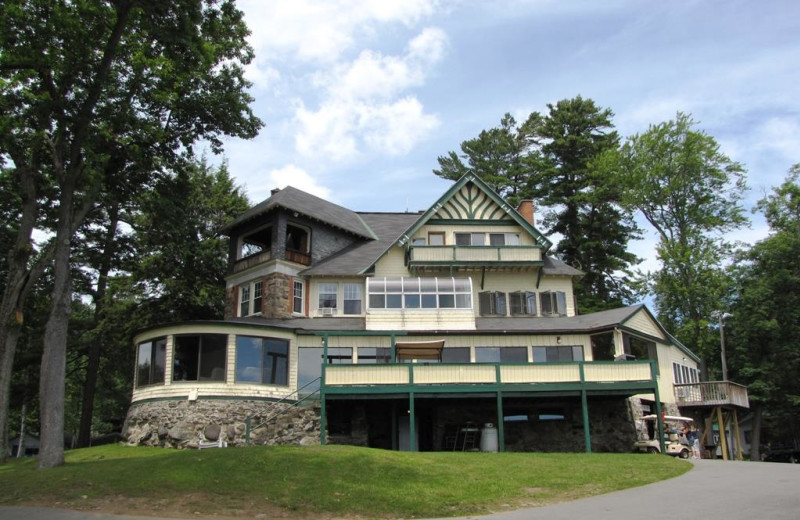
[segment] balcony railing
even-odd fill
[[[593,383],[648,382],[653,381],[651,362],[629,362],[625,363],[603,362],[568,362],[563,363],[511,364],[486,363],[442,364],[324,365],[324,385],[346,387],[381,385],[441,385],[514,384],[553,383]]]
[[[270,260],[272,256],[270,251],[266,251],[254,254],[238,260],[234,263],[233,270],[234,273],[240,272]]]
[[[707,382],[687,384],[678,384],[674,385],[675,396],[678,406],[692,407],[709,406],[726,406],[731,405],[745,408],[749,408],[749,401],[746,387],[729,381],[718,381],[714,382]]]
[[[285,252],[285,260],[290,261],[304,265],[311,265],[311,254],[294,250],[288,249]]]
[[[499,263],[518,264],[542,261],[541,248],[537,246],[411,246],[409,252],[409,259],[410,265],[470,264],[491,263]]]

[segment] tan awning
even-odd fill
[[[409,341],[396,342],[395,347],[397,361],[418,359],[419,360],[437,360],[441,361],[441,355],[445,340],[435,340],[433,341],[427,341],[407,342]]]

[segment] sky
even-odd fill
[[[417,211],[429,208],[452,184],[432,174],[438,158],[487,129],[497,126],[506,112],[523,122],[532,111],[547,113],[547,104],[579,95],[613,111],[615,127],[622,138],[648,130],[648,126],[673,119],[678,111],[692,114],[699,129],[714,137],[725,154],[746,167],[750,189],[745,198],[748,208],[785,179],[788,169],[800,159],[800,3],[795,0],[734,1],[552,0],[471,1],[467,0],[240,0],[256,57],[246,71],[255,101],[252,109],[266,124],[258,137],[250,141],[228,139],[224,156],[234,178],[254,204],[267,198],[272,188],[290,185],[357,211]],[[631,245],[646,270],[656,268],[653,233]],[[763,217],[752,215],[752,227],[732,234],[730,238],[752,242],[767,235]]]

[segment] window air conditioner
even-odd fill
[[[318,309],[318,311],[321,316],[332,316],[336,315],[336,309],[334,308],[322,308]]]

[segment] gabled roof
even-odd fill
[[[510,220],[522,227],[533,236],[536,243],[543,247],[545,251],[552,246],[551,242],[529,222],[478,177],[470,172],[462,177],[446,192],[405,231],[397,242],[398,246],[406,244],[419,229],[434,217],[445,204],[452,200],[459,191],[470,182],[477,187],[508,216]]]
[[[223,234],[228,234],[235,228],[276,208],[280,208],[302,214],[307,217],[327,224],[366,239],[374,239],[378,238],[356,212],[330,202],[290,186],[274,193],[271,197],[251,208],[221,230]]]
[[[304,270],[301,274],[309,276],[335,276],[358,275],[364,274],[397,240],[402,232],[419,217],[417,213],[358,213],[364,221],[374,232],[378,239],[372,241],[356,243]]]

